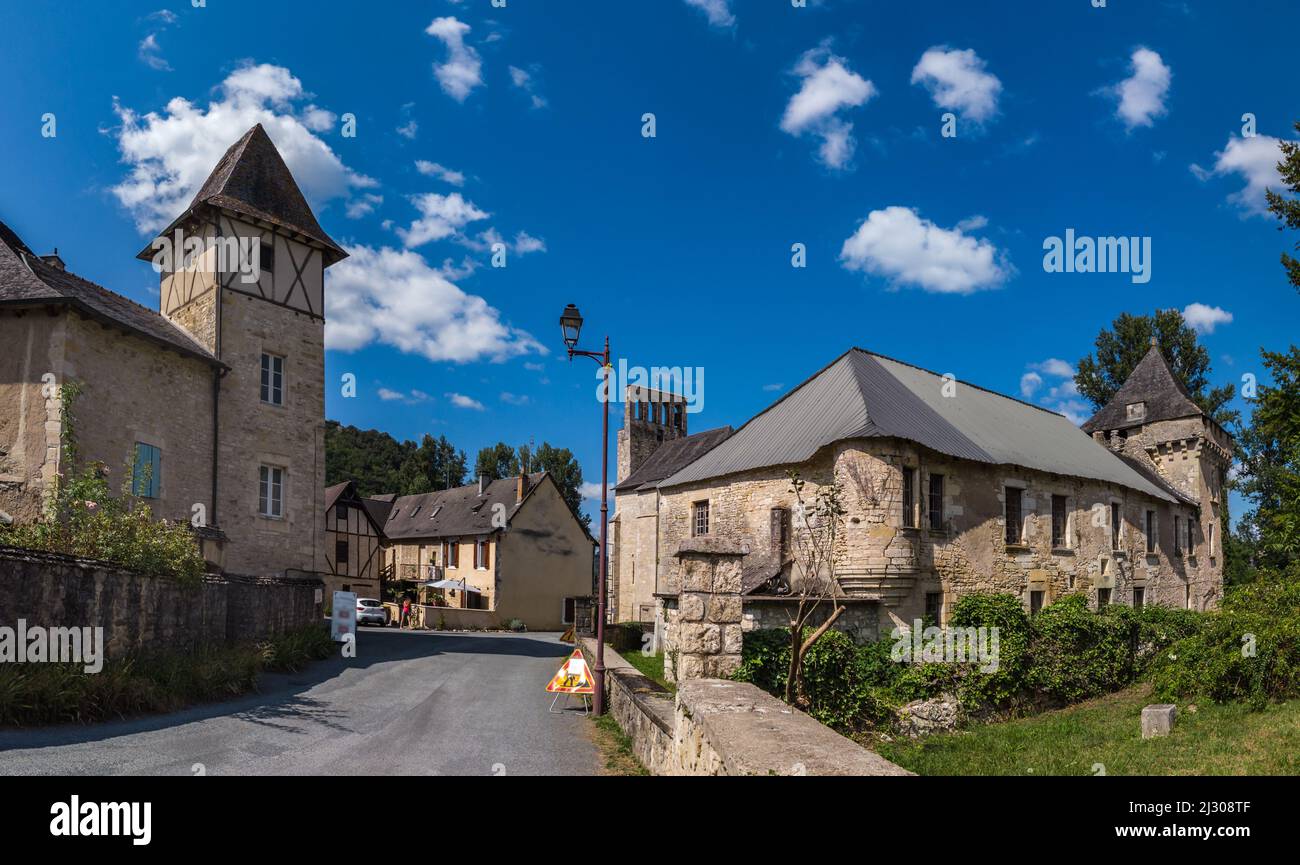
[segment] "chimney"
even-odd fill
[[[530,481],[527,473],[521,473],[517,480],[517,503],[521,503],[530,490]]]
[[[487,474],[480,474],[478,478],[478,494],[481,498],[485,493],[489,482]]]
[[[40,256],[40,260],[46,264],[60,271],[66,271],[66,267],[64,262],[58,254],[57,248],[55,248],[53,253],[49,255]]]

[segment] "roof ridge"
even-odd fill
[[[956,383],[982,391],[1058,417],[1065,417],[1062,413],[1054,411],[1050,409],[1009,395],[999,391],[954,377]],[[941,374],[919,365],[858,347],[854,347],[853,351],[858,351],[873,357],[893,362],[943,379],[948,374]]]

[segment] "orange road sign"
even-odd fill
[[[546,689],[547,693],[585,695],[594,695],[594,682],[580,648],[575,650],[549,683]]]
[[[564,643],[576,644],[577,641],[574,627],[570,625],[570,628],[564,632],[560,639]]]

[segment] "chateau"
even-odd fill
[[[12,230],[0,223],[0,512],[15,520],[35,520],[63,464],[60,386],[75,380],[83,390],[74,410],[81,460],[104,462],[116,489],[123,473],[129,474],[136,494],[149,502],[157,516],[195,525],[210,563],[233,573],[259,575],[326,572],[324,486],[324,270],[347,255],[321,228],[275,146],[259,124],[228,149],[187,209],[136,257],[149,262],[181,236],[191,239],[160,274],[160,311],[152,311],[70,272],[58,255],[36,255]],[[256,271],[218,259],[223,247],[248,249],[252,243],[259,251]]]
[[[836,548],[837,594],[848,611],[836,625],[865,641],[922,618],[943,623],[963,592],[1004,592],[1016,595],[1031,614],[1065,594],[1084,593],[1092,606],[1153,604],[1195,609],[1214,607],[1222,593],[1222,561],[1217,536],[1233,442],[1222,428],[1198,408],[1154,345],[1115,398],[1080,430],[1062,415],[859,348],[849,351],[735,431],[726,428],[688,435],[684,413],[671,410],[674,397],[647,391],[630,392],[620,440],[613,523],[611,611],[615,619],[674,623],[683,567],[679,553],[719,545],[742,552],[742,628],[786,626],[795,573],[796,504],[788,473],[796,470],[806,483],[805,500],[835,479],[843,489],[844,523]],[[691,641],[738,646],[740,634],[708,634],[708,623],[693,625]]]

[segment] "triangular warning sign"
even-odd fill
[[[594,682],[581,650],[576,648],[547,686],[546,691],[550,693],[584,695],[594,695]]]

